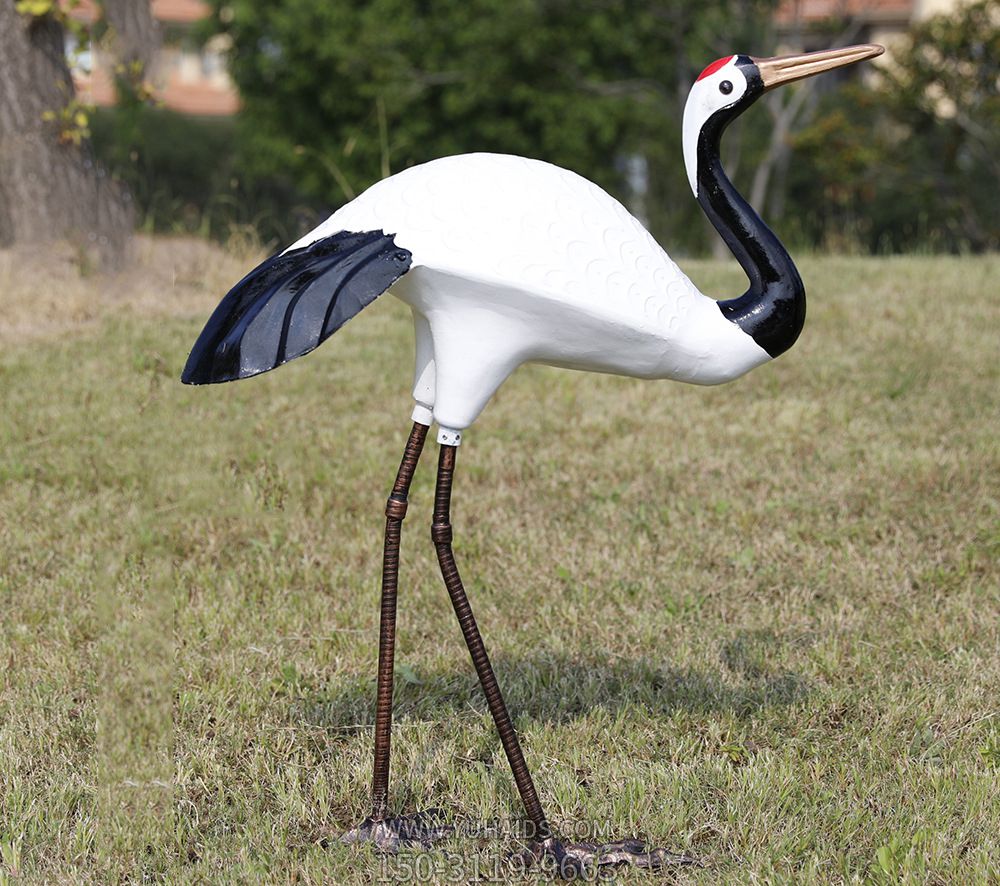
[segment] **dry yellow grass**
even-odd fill
[[[640,834],[703,859],[677,883],[995,883],[1000,877],[1000,627],[999,258],[805,259],[811,311],[801,343],[778,361],[725,388],[705,389],[527,367],[508,381],[459,452],[455,505],[456,553],[552,820]],[[253,381],[214,388],[186,389],[177,380],[186,352],[215,302],[251,261],[193,242],[143,241],[138,267],[118,279],[81,278],[69,267],[0,255],[4,322],[0,387],[0,882],[367,882],[402,873],[396,863],[338,845],[333,837],[367,812],[382,507],[408,426],[411,335],[405,309],[382,299],[312,356]],[[434,447],[418,473],[402,546],[398,727],[394,744],[393,805],[407,810],[439,804],[471,820],[517,821],[521,811],[439,578],[428,535]],[[501,857],[507,841],[461,838],[425,860],[436,883]],[[732,267],[695,262],[688,269],[707,292],[733,293],[741,281]]]
[[[132,258],[123,272],[113,275],[92,274],[80,266],[80,253],[70,245],[0,250],[0,303],[3,312],[0,321],[0,343],[5,345],[91,330],[98,322],[114,314],[153,319],[205,312],[216,304],[218,292],[225,293],[257,256],[254,242],[241,243],[225,251],[206,241],[187,237],[135,237]]]

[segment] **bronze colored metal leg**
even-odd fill
[[[372,814],[355,828],[343,835],[341,841],[351,843],[371,840],[381,850],[394,852],[406,844],[429,845],[436,840],[451,833],[453,829],[442,824],[436,810],[404,816],[388,817],[387,811],[391,740],[394,661],[399,557],[402,523],[406,513],[409,488],[425,441],[428,426],[414,422],[403,455],[392,490],[387,501],[383,561],[372,790]]]
[[[496,726],[518,790],[534,831],[533,839],[541,841],[553,836],[551,832],[521,750],[512,721],[508,712],[461,580],[451,547],[452,529],[450,522],[450,502],[457,446],[442,445],[440,451],[432,534],[444,580]]]
[[[451,545],[453,534],[450,522],[450,503],[457,446],[442,445],[440,450],[432,534],[444,580],[498,732],[524,807],[532,824],[533,835],[529,848],[513,860],[520,867],[538,864],[551,869],[563,878],[591,877],[599,867],[615,867],[627,864],[657,870],[667,866],[695,864],[695,859],[658,849],[649,850],[641,841],[630,839],[601,845],[592,843],[563,844],[553,833],[545,816],[476,622],[455,562]]]
[[[391,739],[394,661],[399,557],[402,523],[407,512],[409,488],[424,444],[428,427],[415,422],[409,436],[393,487],[386,504],[386,520],[384,538],[379,645],[374,742],[374,755],[372,793],[372,820],[382,820],[385,816],[387,808]]]

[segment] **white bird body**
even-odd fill
[[[382,179],[291,247],[300,248],[342,230],[384,230],[413,255],[411,269],[388,290],[413,308],[416,336],[415,419],[440,424],[442,442],[454,443],[478,415],[502,382],[522,363],[531,362],[645,378],[661,378],[712,385],[736,378],[771,358],[752,338],[723,316],[714,300],[702,295],[639,222],[618,201],[582,176],[548,163],[515,156],[479,153],[441,158]]]

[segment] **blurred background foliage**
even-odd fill
[[[869,252],[907,252],[915,249],[952,252],[996,250],[1000,245],[1000,202],[997,198],[997,183],[1000,179],[1000,2],[987,0],[963,7],[954,17],[935,17],[912,29],[909,44],[896,51],[893,62],[870,89],[854,83],[824,97],[811,124],[794,136],[789,198],[809,244],[830,248],[854,247]]]
[[[272,246],[287,242],[380,178],[407,166],[451,153],[481,150],[526,154],[572,168],[621,198],[675,254],[696,254],[708,251],[714,239],[688,189],[680,149],[680,121],[687,90],[701,68],[714,58],[742,50],[765,54],[772,46],[772,0],[642,2],[635,0],[347,0],[323,4],[307,0],[215,0],[202,36],[222,33],[231,38],[230,67],[244,105],[236,120],[201,120],[142,105],[102,110],[93,122],[94,146],[100,158],[129,184],[150,230],[192,230],[225,239],[234,226],[251,226]],[[916,26],[878,75],[818,89],[788,131],[773,136],[782,105],[756,108],[741,119],[724,142],[727,167],[739,187],[755,197],[766,218],[796,247],[855,252],[980,251],[1000,248],[1000,205],[995,197],[1000,159],[1000,0],[982,0]],[[761,104],[789,101],[775,94]]]

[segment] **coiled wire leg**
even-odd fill
[[[379,821],[385,817],[387,807],[391,738],[394,660],[399,558],[402,524],[407,512],[409,490],[429,427],[415,422],[408,438],[392,490],[387,500],[384,538],[377,682],[372,793],[372,818]]]
[[[387,816],[391,739],[394,659],[399,557],[402,523],[406,515],[409,489],[425,440],[428,426],[414,421],[392,490],[387,501],[383,556],[379,650],[377,681],[371,815],[355,828],[343,835],[342,841],[350,843],[371,840],[380,849],[392,852],[407,844],[428,845],[452,832],[452,828],[442,825],[436,810],[404,816]]]
[[[531,824],[532,838],[528,849],[513,860],[524,866],[537,864],[554,869],[555,873],[565,878],[588,877],[600,867],[614,867],[627,864],[656,869],[669,865],[685,865],[695,863],[693,858],[669,853],[662,849],[648,850],[641,841],[630,839],[604,844],[584,843],[564,844],[554,835],[546,818],[472,611],[452,551],[453,532],[450,522],[450,505],[457,447],[443,444],[440,449],[432,534],[443,577],[508,761],[520,796]]]
[[[459,574],[451,546],[450,504],[457,447],[443,444],[440,450],[432,533],[442,574],[532,828],[530,847],[511,861],[519,866],[539,864],[566,878],[588,876],[599,867],[628,864],[650,868],[696,863],[691,857],[669,853],[662,849],[647,850],[643,843],[630,839],[604,844],[582,843],[563,844],[553,833],[543,811]],[[397,852],[402,846],[427,846],[454,832],[437,809],[403,816],[387,816],[387,806],[392,716],[393,669],[400,538],[409,488],[426,436],[427,426],[415,422],[386,509],[372,797],[372,814],[340,839],[347,843],[371,841],[382,851]]]
[[[450,502],[457,446],[441,445],[432,529],[432,535],[443,577],[491,713],[495,723],[518,790],[532,825],[533,837],[537,840],[544,840],[552,836],[551,831],[523,756],[519,742],[479,631],[452,553],[452,528],[450,522]]]

